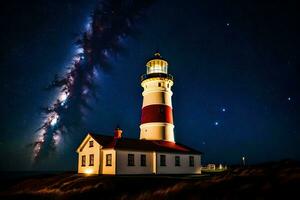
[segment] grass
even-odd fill
[[[120,199],[125,200],[136,199],[140,200],[185,199],[276,199],[288,199],[298,194],[300,187],[300,163],[292,161],[283,161],[254,166],[244,167],[232,167],[225,171],[209,171],[202,174],[204,175],[183,175],[179,176],[169,175],[111,176],[91,176],[79,175],[75,173],[67,173],[51,175],[43,175],[28,177],[17,181],[4,190],[0,191],[0,199],[59,199],[101,199]]]

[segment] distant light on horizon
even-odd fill
[[[213,123],[215,124],[213,125],[218,126],[219,124],[219,122],[217,121]]]

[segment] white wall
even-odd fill
[[[201,155],[194,155],[194,167],[189,167],[189,156],[191,155],[185,154],[163,153],[156,152],[119,150],[109,149],[100,149],[102,148],[91,136],[87,136],[77,151],[78,153],[78,173],[106,174],[154,174],[152,173],[161,174],[188,174],[201,173]],[[128,166],[128,154],[134,154],[134,158],[135,166]],[[106,166],[106,154],[112,154],[112,166]],[[146,154],[146,166],[141,166],[140,163],[141,154]],[[166,166],[160,166],[160,155],[166,155]],[[89,155],[94,153],[94,165],[89,167]],[[86,166],[81,166],[81,161],[82,155],[86,155]],[[175,166],[175,157],[176,155],[180,156],[180,166]],[[94,141],[93,147],[89,147],[89,141]]]
[[[100,156],[100,146],[92,137],[88,136],[83,142],[84,143],[81,148],[78,152],[78,173],[82,173],[99,174]],[[89,166],[90,160],[89,161],[89,156],[90,154],[94,154],[94,164],[93,166]],[[86,165],[84,166],[82,166],[82,156],[85,155],[86,157]],[[93,147],[89,147],[89,141],[93,141]]]
[[[157,164],[157,174],[201,174],[201,156],[199,155],[179,154],[167,153],[159,153],[157,152],[156,160]],[[166,155],[166,166],[160,166],[160,155]],[[189,156],[194,156],[194,167],[190,167],[189,164]],[[180,166],[175,166],[175,156],[179,156],[180,158]]]
[[[150,92],[144,93],[143,102],[143,107],[150,105],[157,104],[161,104],[170,106],[172,109],[172,103],[171,99],[172,93],[171,91],[153,91],[155,92]],[[166,83],[164,82],[159,82],[163,85]]]
[[[153,172],[153,152],[132,151],[121,150],[117,150],[116,152],[117,162],[116,171],[117,169],[117,174],[152,174]],[[134,154],[134,166],[128,166],[128,154]],[[141,166],[140,163],[141,154],[145,154],[146,156],[146,166]]]
[[[155,140],[164,140],[174,142],[174,125],[169,123],[161,122],[150,122],[152,123],[148,123],[142,124],[140,126],[140,139]]]
[[[116,174],[116,150],[112,149],[102,149],[101,152],[101,157],[103,162],[101,163],[101,167],[102,169],[100,173],[103,174]],[[111,166],[106,166],[106,155],[108,154],[112,154],[112,161]]]

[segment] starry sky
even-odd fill
[[[203,163],[211,163],[240,164],[242,155],[246,157],[246,162],[251,164],[284,159],[300,159],[300,133],[299,102],[300,80],[299,75],[300,53],[299,49],[300,41],[299,13],[295,1],[263,0],[240,1],[226,0],[191,0],[185,3],[181,1],[157,1],[145,14],[145,18],[138,25],[138,34],[126,40],[124,53],[111,61],[113,65],[111,70],[99,73],[99,100],[93,103],[93,109],[87,113],[82,139],[88,131],[101,134],[112,134],[116,125],[120,125],[126,137],[138,138],[142,101],[140,81],[140,75],[146,72],[145,62],[157,49],[169,63],[169,71],[175,78],[173,102],[176,141],[190,146],[203,152]],[[30,170],[30,149],[28,145],[34,137],[34,131],[39,127],[41,119],[40,106],[46,105],[53,100],[56,94],[42,90],[53,80],[54,75],[63,72],[74,53],[74,40],[82,32],[96,1],[73,0],[35,0],[21,1],[14,0],[1,3],[0,34],[0,108],[1,112],[0,131],[0,155],[2,159],[0,170]],[[76,170],[76,156],[75,149],[81,141],[70,136],[68,141],[63,144],[59,152],[45,160],[38,169],[55,170]]]

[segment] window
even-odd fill
[[[160,155],[160,166],[166,166],[166,155]]]
[[[192,167],[194,166],[194,156],[189,156],[189,166]]]
[[[141,155],[141,161],[140,159],[141,163],[140,162],[141,166],[146,166],[146,155],[144,154]]]
[[[164,63],[156,62],[152,62],[154,63],[150,63],[150,64],[147,68],[147,74],[156,73],[163,73],[167,74],[167,67]]]
[[[162,68],[163,73],[166,73],[167,75],[167,68],[168,67],[164,66]]]
[[[87,156],[83,155],[81,161],[81,166],[86,166],[86,157]]]
[[[128,166],[134,166],[134,154],[128,154]]]
[[[112,154],[106,154],[106,166],[112,166]]]
[[[158,83],[158,87],[161,87],[161,83]]]
[[[93,141],[89,141],[89,147],[93,147]]]
[[[94,154],[90,154],[89,157],[89,166],[94,166]]]
[[[180,166],[180,157],[179,156],[175,156],[175,166]]]

